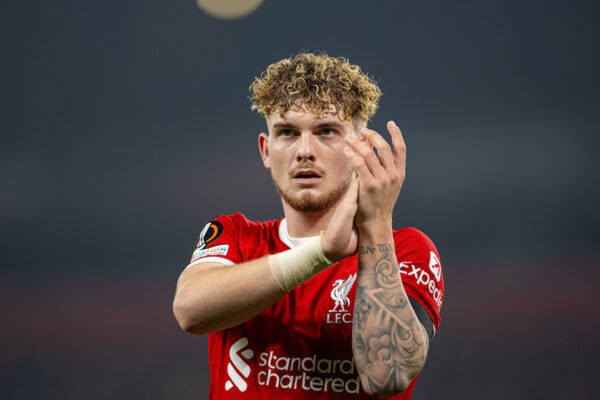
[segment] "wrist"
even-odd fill
[[[341,259],[345,257],[345,255],[340,253],[339,251],[334,251],[330,250],[327,246],[327,241],[320,240],[321,249],[325,258],[330,261],[331,264],[338,262]],[[321,238],[320,236],[321,240],[323,236],[323,232],[321,232]]]
[[[392,226],[392,222],[391,218],[389,219],[373,219],[368,221],[364,221],[356,223],[356,227],[359,237],[370,236],[374,236],[376,237],[388,234],[393,230]]]
[[[321,247],[321,241],[320,237],[315,237],[303,244],[292,249],[276,254],[269,256],[269,267],[274,279],[284,292],[288,292],[329,266],[334,262],[326,257]]]

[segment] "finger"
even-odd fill
[[[364,168],[354,165],[358,173],[363,175],[366,180],[370,177],[380,176],[385,172],[378,157],[374,150],[372,145],[369,140],[364,134],[364,140],[357,139],[351,136],[346,137],[346,141],[353,151],[354,156],[352,159],[354,163],[358,163],[357,158],[361,158],[364,165]],[[365,172],[368,171],[368,174]]]
[[[359,178],[366,180],[367,179],[371,179],[372,175],[365,163],[363,158],[355,152],[354,148],[348,143],[348,144],[344,146],[344,153],[351,163],[357,176],[356,180]]]
[[[380,163],[386,171],[392,171],[395,167],[395,162],[392,151],[391,147],[387,141],[377,132],[370,129],[364,128],[361,132],[367,139],[372,146],[377,149],[377,156]]]
[[[406,159],[406,145],[401,131],[397,125],[394,121],[388,121],[387,126],[388,130],[391,136],[393,151],[394,159],[396,164],[396,168],[401,172],[404,173],[405,169]]]

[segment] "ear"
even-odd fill
[[[270,168],[269,157],[269,149],[268,147],[269,135],[263,132],[259,134],[258,138],[258,142],[259,152],[260,152],[264,167],[268,169]]]

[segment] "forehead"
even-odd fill
[[[352,121],[344,121],[342,113],[336,113],[335,107],[331,105],[331,110],[330,112],[319,115],[303,107],[295,107],[288,110],[282,116],[280,112],[274,112],[267,117],[267,124],[269,128],[275,127],[279,125],[288,125],[300,127],[306,126],[306,127],[326,125],[332,125],[351,128],[353,126]]]

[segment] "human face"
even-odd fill
[[[285,204],[297,211],[306,212],[315,212],[324,211],[337,204],[348,188],[352,180],[353,168],[343,152],[346,136],[354,133],[355,126],[352,121],[343,121],[334,114],[326,114],[320,117],[302,107],[285,112],[282,118],[277,112],[267,117],[268,135],[262,132],[259,136],[259,147],[265,167],[271,171],[272,179]]]

